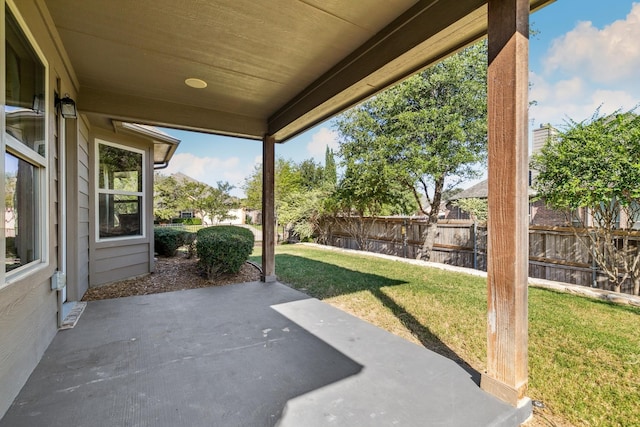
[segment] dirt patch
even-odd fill
[[[143,295],[166,292],[215,286],[220,286],[229,284],[251,282],[260,280],[260,272],[257,267],[249,263],[245,263],[238,274],[226,274],[210,280],[205,278],[197,266],[197,259],[189,258],[180,253],[172,258],[158,257],[155,272],[139,278],[125,280],[94,288],[88,289],[81,301],[91,301],[124,297],[138,295]]]

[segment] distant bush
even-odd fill
[[[161,227],[154,227],[154,240],[155,250],[158,254],[169,257],[175,256],[177,249],[183,246],[191,246],[195,239],[196,234],[179,228]]]
[[[204,228],[198,231],[196,242],[196,249],[200,265],[208,278],[214,277],[224,273],[238,273],[243,264],[247,261],[253,249],[254,243],[254,236],[252,232],[245,228],[233,226],[216,226]]]
[[[9,257],[17,257],[17,253],[15,243],[15,237],[6,237],[5,239],[6,251],[6,256]]]
[[[198,218],[175,218],[170,221],[174,224],[193,225],[202,225],[202,219]]]

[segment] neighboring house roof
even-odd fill
[[[183,183],[188,182],[205,184],[187,175],[180,172],[179,172],[169,175],[173,178],[179,183]]]
[[[450,200],[455,200],[471,198],[488,198],[488,180],[484,180],[480,182],[451,197]]]
[[[464,199],[473,198],[477,198],[484,199],[488,198],[488,180],[483,180],[478,183],[459,193],[453,196],[449,199],[450,201]],[[528,196],[531,197],[537,193],[529,186],[528,192]]]

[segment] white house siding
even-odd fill
[[[240,225],[245,224],[246,221],[244,208],[240,208],[236,209],[233,209],[228,212],[228,215],[232,217],[224,220],[225,221],[213,221],[207,216],[203,221],[204,224],[209,225],[211,224],[216,225]]]

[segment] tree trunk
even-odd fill
[[[633,280],[634,287],[633,289],[633,293],[635,296],[639,296],[640,294],[640,277],[634,277]]]
[[[437,226],[439,210],[441,202],[444,185],[444,174],[438,179],[436,180],[434,188],[434,193],[427,221],[426,228],[422,236],[423,238],[423,244],[415,259],[429,261],[432,253],[437,231]]]
[[[363,221],[362,217],[358,217],[357,228],[357,237],[356,242],[359,248],[358,249],[362,251],[366,251],[366,236],[365,234]]]
[[[611,288],[614,292],[619,293],[621,292],[621,283],[617,281],[611,281],[610,279],[610,290]]]
[[[423,244],[417,255],[418,260],[430,261],[431,256],[433,249],[434,244],[437,230],[437,218],[435,222],[429,221],[423,234]]]

